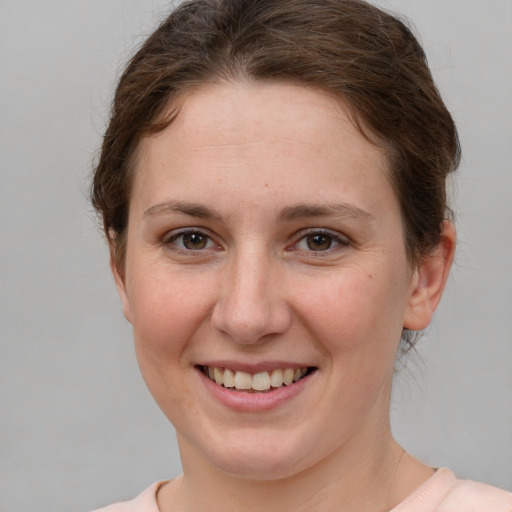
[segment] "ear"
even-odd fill
[[[454,224],[446,220],[443,221],[441,241],[431,254],[424,257],[414,272],[411,282],[409,301],[404,315],[403,326],[408,329],[418,331],[425,329],[429,324],[436,309],[441,299],[454,257],[456,242],[456,234]]]
[[[113,276],[115,281],[116,287],[122,303],[123,311],[125,317],[131,324],[131,317],[130,304],[127,293],[126,288],[125,275],[125,271],[124,266],[121,268],[116,258],[115,252],[115,248],[111,246],[110,249],[110,265]]]

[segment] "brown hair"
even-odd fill
[[[369,140],[384,147],[389,155],[390,179],[401,207],[406,248],[411,264],[416,262],[440,243],[442,221],[450,214],[446,199],[446,177],[459,165],[460,153],[457,131],[433,81],[421,46],[404,22],[362,0],[191,0],[178,7],[145,42],[129,63],[118,84],[91,191],[92,203],[102,218],[106,235],[115,252],[117,264],[122,267],[124,260],[133,157],[141,138],[164,129],[174,119],[163,115],[178,95],[212,81],[240,79],[289,81],[319,88],[341,99],[350,106],[356,124]]]

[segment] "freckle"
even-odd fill
[[[368,274],[368,278],[371,279],[372,279],[372,274]]]

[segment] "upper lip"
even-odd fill
[[[234,371],[241,371],[254,374],[266,371],[270,371],[278,369],[283,369],[290,368],[295,369],[309,367],[314,367],[312,364],[287,361],[277,361],[277,360],[248,363],[230,360],[210,360],[206,361],[202,361],[196,364],[196,366],[227,368]]]

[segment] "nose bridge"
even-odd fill
[[[213,313],[213,321],[216,328],[228,334],[236,341],[242,343],[259,343],[268,335],[281,333],[286,329],[289,323],[289,314],[286,303],[279,287],[274,279],[279,271],[279,263],[272,258],[268,252],[254,242],[233,252],[226,266],[219,292],[218,300]]]

